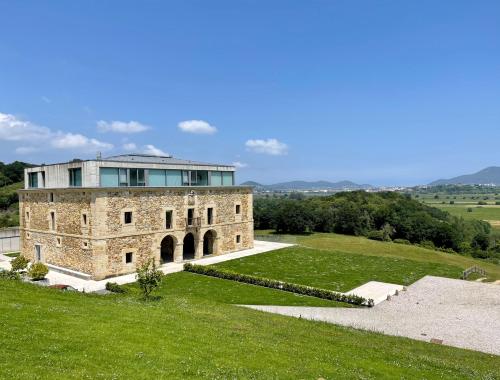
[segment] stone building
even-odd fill
[[[101,159],[46,165],[25,170],[25,188],[19,191],[21,238],[20,244],[22,254],[33,261],[41,261],[54,269],[93,279],[99,279],[134,272],[144,262],[153,257],[158,264],[185,261],[209,255],[218,255],[253,247],[252,188],[234,185],[234,167],[181,160],[172,157],[130,154]]]

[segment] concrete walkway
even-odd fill
[[[500,355],[500,291],[498,285],[488,284],[430,276],[426,276],[386,302],[382,302],[372,308],[335,308],[246,305],[243,306],[262,311],[337,324],[377,332],[447,345]]]
[[[114,282],[121,285],[136,282],[136,273],[109,278],[98,281],[84,279],[54,270],[50,270],[46,277],[48,281],[49,285],[60,284],[70,285],[80,291],[93,292],[105,289],[106,282]],[[230,253],[217,256],[211,256],[195,260],[191,260],[190,262],[201,265],[208,265],[262,253],[291,246],[292,244],[262,241],[254,241],[254,248]],[[159,268],[163,273],[168,274],[179,272],[183,270],[184,263],[168,263]],[[0,261],[0,269],[10,270],[10,258],[6,257],[9,261]]]
[[[386,300],[388,296],[392,296],[399,292],[403,290],[404,286],[395,284],[379,282],[375,281],[370,281],[361,286],[353,289],[345,294],[351,295],[355,295],[363,297],[366,299],[372,299],[374,302],[374,306]]]

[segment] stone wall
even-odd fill
[[[144,188],[97,189],[20,190],[21,240],[22,253],[33,260],[35,244],[41,244],[44,262],[90,274],[96,279],[135,272],[137,267],[150,258],[154,258],[159,264],[162,241],[168,234],[175,239],[174,261],[183,261],[183,242],[187,233],[192,233],[195,241],[195,258],[203,257],[203,237],[208,230],[215,236],[213,247],[214,254],[222,254],[253,247],[252,189],[243,187],[209,188]],[[193,208],[196,222],[194,227],[186,226],[187,208]],[[167,210],[173,210],[173,227],[166,230],[165,215]],[[56,220],[55,231],[50,230],[50,212],[55,212]],[[132,212],[132,224],[124,224],[124,214],[127,210]],[[213,223],[208,226],[207,211],[209,207],[213,208]],[[126,252],[132,253],[132,263],[125,263]],[[50,192],[54,192],[54,202],[50,202]],[[82,214],[86,214],[87,224],[83,223]],[[240,206],[240,214],[236,214],[236,205]],[[29,211],[29,221],[25,216]]]

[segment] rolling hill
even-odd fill
[[[350,189],[348,190],[369,189],[373,186],[366,184],[359,184],[349,181],[330,182],[328,181],[315,181],[311,182],[305,181],[294,181],[265,185],[252,181],[248,181],[240,184],[246,186],[252,186],[259,191],[267,191],[314,190],[343,190]]]
[[[492,166],[472,174],[464,175],[448,179],[441,179],[430,183],[429,185],[432,186],[453,184],[474,185],[472,184],[482,185],[500,185],[500,167]]]

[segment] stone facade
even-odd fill
[[[20,190],[21,253],[32,260],[36,260],[36,245],[40,246],[41,262],[88,274],[95,280],[133,272],[148,259],[154,258],[158,264],[167,261],[179,262],[192,258],[199,258],[206,254],[223,254],[253,247],[253,234],[252,191],[249,187],[228,187],[178,188],[97,188]],[[172,225],[167,229],[167,211],[172,213]],[[212,219],[209,225],[208,208],[212,208]],[[192,209],[192,214],[188,226],[188,209]]]

